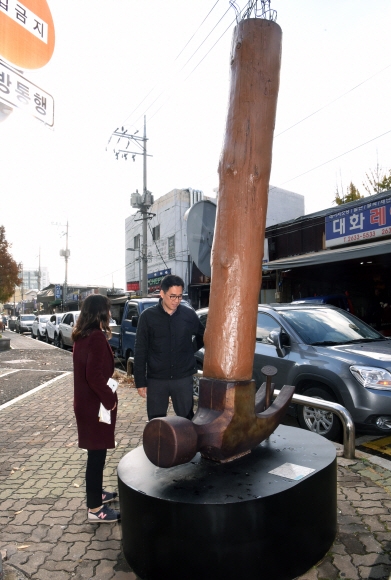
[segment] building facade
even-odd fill
[[[23,284],[25,290],[30,289],[36,289],[38,290],[44,288],[50,284],[49,272],[47,267],[41,267],[39,277],[39,271],[35,269],[27,269],[23,268],[22,272]]]
[[[208,199],[218,204],[218,191],[216,198],[206,197],[200,190],[186,189],[175,189],[157,199],[150,208],[151,218],[148,223],[147,239],[148,271],[148,291],[153,292],[158,289],[162,278],[169,273],[179,275],[185,282],[185,291],[191,295],[193,305],[197,307],[207,305],[209,296],[210,279],[203,275],[192,260],[189,251],[187,239],[187,226],[184,216],[188,209],[195,203],[204,199]],[[142,266],[142,222],[138,212],[125,219],[125,240],[126,286],[127,291],[138,292],[141,286]],[[270,185],[266,226],[304,215],[304,196]]]
[[[188,287],[191,268],[187,242],[186,223],[184,219],[184,215],[191,205],[203,199],[202,191],[190,189],[175,189],[157,199],[150,208],[151,218],[148,222],[147,238],[148,274],[148,291],[153,292],[159,287],[161,279],[168,273],[176,274],[185,281],[185,291]],[[142,265],[141,261],[142,231],[142,223],[139,219],[140,215],[136,213],[125,219],[126,286],[126,290],[136,292],[141,288]]]
[[[380,312],[383,328],[391,328],[391,190],[374,195],[335,207],[330,208],[289,221],[270,226],[266,231],[269,258],[269,262],[264,265],[265,274],[271,278],[276,294],[276,301],[287,302],[308,297],[337,294],[347,294],[353,306],[353,313],[372,325],[376,311]]]

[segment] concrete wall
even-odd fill
[[[188,190],[175,189],[165,195],[157,199],[151,207],[150,212],[156,214],[148,223],[147,237],[148,241],[148,274],[164,269],[171,269],[171,273],[175,274],[183,278],[185,282],[185,289],[187,289],[188,277],[188,251],[187,244],[186,223],[183,218],[186,211],[190,206],[190,200],[191,196]],[[135,222],[139,214],[125,218],[125,241],[126,247],[134,247],[134,237],[140,234],[142,244],[142,222]],[[138,252],[126,251],[126,281],[139,281]],[[173,236],[175,240],[175,252],[173,257],[169,257],[169,239]],[[160,239],[152,241],[152,231],[158,224],[160,228]]]
[[[266,227],[267,227],[303,216],[305,213],[304,196],[290,191],[270,185],[269,189],[268,206],[266,222]]]

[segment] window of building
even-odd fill
[[[153,241],[156,241],[160,239],[160,224],[156,226],[152,229],[152,237]]]
[[[168,255],[169,259],[175,259],[175,235],[168,238]]]
[[[134,237],[134,243],[133,248],[136,249],[140,248],[140,234],[138,234],[138,235]]]

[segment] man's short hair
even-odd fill
[[[167,275],[162,279],[161,284],[161,290],[162,290],[166,293],[169,289],[170,287],[175,286],[180,286],[184,289],[184,281],[179,276],[173,275]]]

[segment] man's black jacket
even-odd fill
[[[161,299],[158,304],[143,311],[139,318],[136,335],[134,365],[134,375],[136,388],[146,387],[146,377],[158,379],[178,379],[187,377],[197,372],[192,339],[196,335],[197,347],[201,348],[203,344],[202,336],[205,330],[194,310],[180,303],[175,311],[171,316],[164,310]]]

